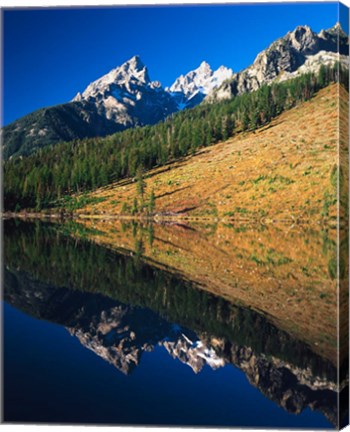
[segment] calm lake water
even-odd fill
[[[220,268],[208,269],[199,281],[185,269],[185,254],[180,257],[171,249],[162,250],[165,228],[168,242],[192,257],[194,269],[200,257],[191,243],[198,230],[185,228],[178,232],[176,227],[109,227],[111,236],[104,235],[102,227],[85,227],[4,221],[4,294],[3,309],[4,349],[4,418],[5,422],[87,423],[295,428],[334,428],[337,421],[337,372],[333,359],[332,336],[310,331],[305,340],[296,336],[298,328],[280,319],[278,313],[270,315],[244,303],[244,290],[239,302],[224,294],[233,276],[225,280],[227,285],[216,283],[210,272],[221,272]],[[219,248],[211,228],[199,234],[203,240]],[[277,252],[273,254],[278,272],[283,265],[292,265],[292,258],[277,258]],[[259,264],[259,268],[267,279],[266,268]],[[112,233],[119,238],[110,244]],[[258,238],[264,240],[264,233],[258,233]],[[227,248],[237,251],[231,243]],[[326,251],[325,262],[329,259]]]

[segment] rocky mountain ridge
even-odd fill
[[[170,94],[164,90],[158,81],[151,81],[149,75],[147,67],[144,65],[139,56],[134,56],[119,67],[114,69],[88,86],[83,93],[78,93],[75,97],[72,102],[78,102],[85,101],[94,104],[98,113],[124,128],[156,123],[177,110],[177,106]]]
[[[317,34],[308,26],[299,26],[293,31],[288,32],[285,36],[275,41],[265,50],[259,53],[251,66],[237,73],[233,74],[232,79],[212,91],[207,97],[207,101],[216,101],[225,99],[229,99],[237,95],[256,90],[264,84],[269,84],[276,80],[280,81],[292,78],[303,73],[313,72],[317,72],[322,64],[327,65],[334,64],[338,61],[348,67],[349,44],[348,37],[342,29],[338,22],[335,26],[327,30],[323,30]]]
[[[339,61],[348,66],[348,38],[338,23],[330,29],[315,33],[307,26],[300,26],[274,42],[265,50],[259,53],[252,65],[240,72],[234,72],[223,65],[214,72],[206,61],[196,69],[178,77],[170,87],[164,89],[159,82],[151,80],[147,68],[138,56],[133,57],[120,66],[90,84],[83,92],[78,94],[68,103],[35,111],[2,128],[3,154],[5,159],[15,155],[27,155],[43,147],[60,142],[89,137],[105,136],[127,128],[157,123],[176,111],[196,106],[204,100],[212,102],[231,98],[242,93],[254,91],[264,84],[269,84],[276,80],[292,78],[296,75],[312,71],[316,73],[322,64],[334,64]]]

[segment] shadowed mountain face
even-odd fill
[[[144,352],[152,352],[156,346],[162,347],[174,358],[189,366],[196,373],[200,373],[204,366],[216,369],[229,365],[234,365],[243,371],[252,385],[256,387],[265,395],[289,412],[300,413],[307,407],[321,411],[333,424],[337,424],[337,371],[332,362],[314,352],[312,347],[294,338],[274,325],[261,314],[198,288],[191,282],[165,268],[161,269],[142,261],[142,247],[132,252],[116,253],[88,241],[66,235],[72,233],[71,228],[62,226],[60,231],[49,225],[7,222],[5,224],[5,287],[4,294],[6,302],[32,316],[62,325],[86,347],[124,373],[129,374],[140,364]]]
[[[105,136],[120,131],[123,127],[110,120],[97,111],[95,105],[86,101],[75,101],[64,104],[38,110],[25,116],[3,128],[3,156],[6,159],[15,154],[28,155],[34,150],[38,150],[44,147],[48,144],[54,144],[59,142],[70,141],[87,137]]]

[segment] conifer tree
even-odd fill
[[[149,200],[148,206],[148,210],[151,215],[154,211],[155,207],[155,197],[154,190],[152,189]]]
[[[136,196],[134,199],[132,210],[132,215],[134,215],[138,213],[138,202]]]
[[[141,205],[141,210],[142,210],[144,203],[144,198],[146,187],[146,183],[144,179],[144,169],[142,165],[139,165],[136,171],[136,182],[137,192],[139,196]]]

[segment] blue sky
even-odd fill
[[[20,10],[8,9],[3,11],[3,76],[4,80],[3,105],[3,124],[7,124],[16,119],[39,108],[69,101],[78,91],[82,91],[88,84],[137,53],[148,67],[151,79],[160,81],[165,86],[169,85],[181,74],[195,68],[205,59],[214,69],[223,64],[237,71],[251,64],[258,53],[272,42],[297,26],[307,24],[316,32],[334,25],[338,18],[338,3],[299,3],[279,4],[275,4],[138,7],[39,9]]]

